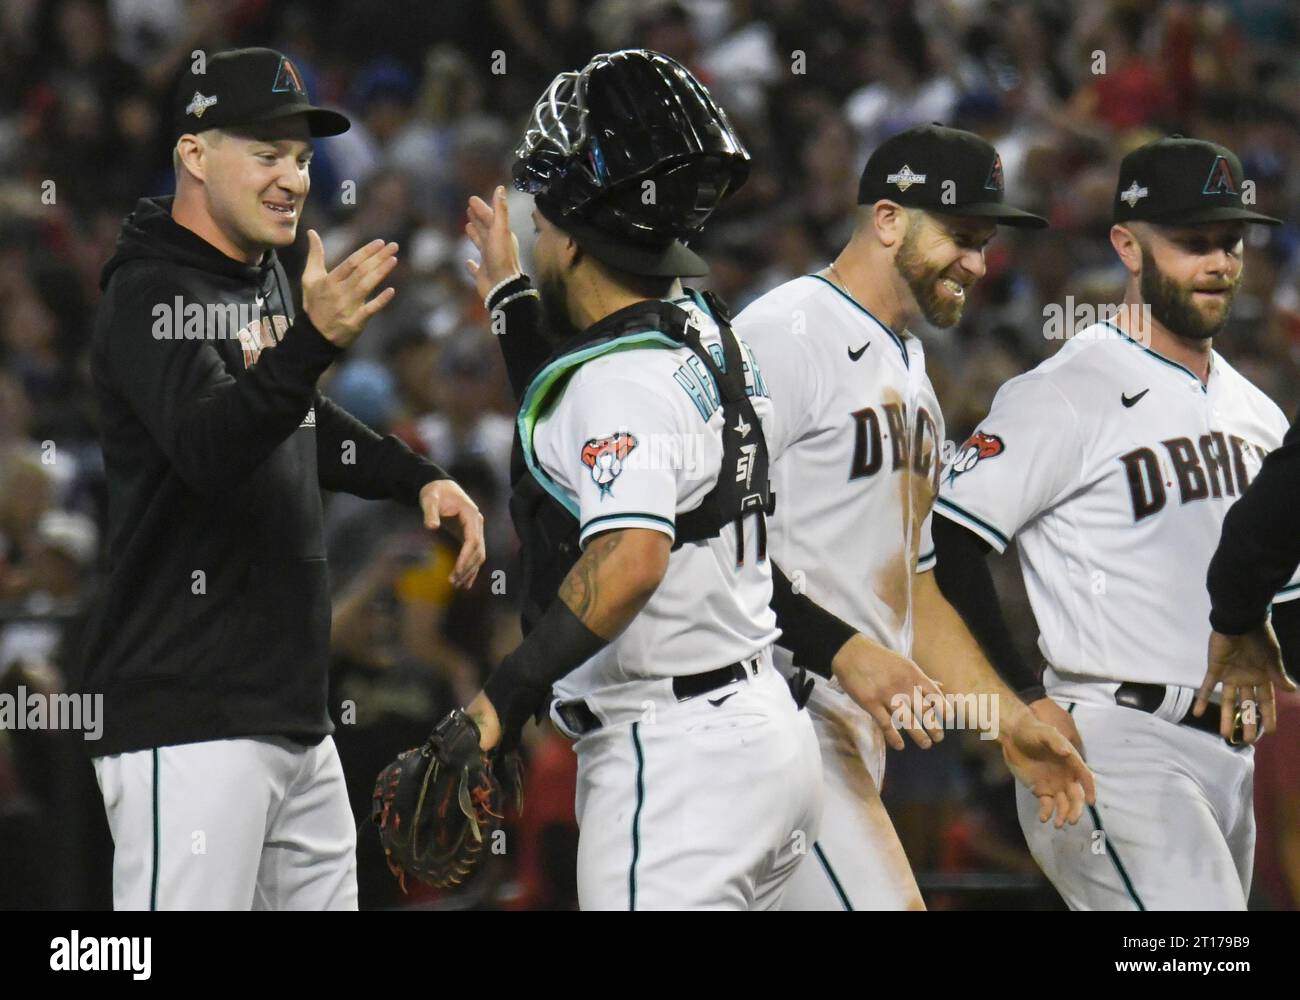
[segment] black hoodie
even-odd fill
[[[319,488],[417,504],[421,486],[446,474],[390,436],[381,438],[315,390],[317,379],[340,353],[293,306],[289,283],[272,250],[255,266],[233,260],[171,218],[171,199],[143,199],[124,223],[115,254],[104,268],[91,362],[109,490],[109,578],[86,639],[80,688],[103,696],[103,738],[89,748],[96,755],[232,737],[281,735],[315,743],[333,730],[326,709],[330,603]],[[225,315],[212,306],[238,307]]]

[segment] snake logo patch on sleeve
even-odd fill
[[[624,461],[629,453],[637,446],[637,439],[632,434],[621,431],[612,435],[588,440],[582,448],[581,460],[589,469],[593,481],[598,487],[602,498],[611,493],[613,483],[624,469]]]
[[[946,481],[950,484],[960,475],[970,471],[982,460],[995,457],[1005,451],[1002,439],[996,435],[977,431],[964,442],[947,471]]]

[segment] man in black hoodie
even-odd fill
[[[395,294],[391,287],[372,297],[395,266],[397,245],[374,240],[328,273],[315,231],[302,280],[303,312],[297,313],[275,248],[292,244],[309,186],[310,138],[344,132],[348,119],[310,105],[297,67],[277,51],[251,48],[214,55],[187,73],[176,104],[176,197],[142,200],[127,221],[102,278],[104,296],[93,337],[92,366],[109,487],[109,584],[86,643],[82,689],[103,696],[103,733],[94,762],[115,843],[114,898],[116,908],[356,908],[355,830],[326,706],[330,599],[322,527],[321,488],[419,505],[430,529],[446,518],[458,519],[465,539],[451,581],[468,589],[484,559],[482,517],[473,502],[439,467],[418,458],[393,437],[380,437],[317,391],[316,380]]]

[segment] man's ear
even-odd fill
[[[881,199],[870,208],[874,232],[881,245],[887,248],[901,242],[909,224],[908,213],[904,207],[887,199]]]
[[[1135,276],[1141,273],[1143,258],[1143,250],[1137,234],[1129,225],[1116,224],[1111,227],[1109,235],[1112,246],[1128,272]]]
[[[566,269],[572,269],[578,267],[584,258],[584,254],[581,248],[573,237],[566,235],[566,241],[563,249],[564,259],[563,264]]]
[[[178,181],[183,171],[200,180],[205,179],[206,157],[206,148],[204,143],[196,134],[186,133],[178,139],[174,152],[175,165]]]

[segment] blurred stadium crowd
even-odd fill
[[[173,83],[193,50],[267,44],[292,55],[316,99],[349,112],[352,131],[317,143],[306,224],[320,230],[334,259],[374,236],[401,242],[398,295],[329,377],[324,390],[377,429],[393,432],[449,469],[485,509],[490,561],[472,594],[454,594],[446,582],[452,552],[430,543],[413,512],[343,496],[328,498],[328,538],[335,591],[333,684],[339,743],[359,820],[366,816],[372,778],[397,749],[422,741],[431,722],[468,694],[517,635],[511,580],[515,541],[505,507],[512,410],[500,360],[462,262],[471,254],[461,232],[466,198],[504,182],[524,115],[555,72],[580,67],[592,53],[628,46],[654,47],[687,63],[714,91],[749,145],[755,172],[700,241],[714,269],[708,283],[737,309],[772,286],[825,265],[849,234],[864,157],[883,137],[935,120],[980,132],[1001,150],[1009,200],[1050,217],[1051,230],[999,233],[961,325],[950,331],[919,330],[952,439],[961,442],[985,412],[997,386],[1060,347],[1044,333],[1044,305],[1120,302],[1124,276],[1106,239],[1118,161],[1131,147],[1173,130],[1225,143],[1240,154],[1263,211],[1289,221],[1283,228],[1250,227],[1244,283],[1218,348],[1291,415],[1300,401],[1300,16],[1290,0],[1209,3],[958,0],[599,0],[301,0],[0,0],[0,690],[60,690],[75,667],[80,621],[95,592],[106,497],[86,357],[100,269],[135,198],[172,190],[166,110]],[[994,745],[969,738],[891,756],[885,793],[931,906],[1039,906],[1055,901],[1022,845],[1008,779]],[[109,845],[102,807],[79,735],[0,731],[0,907],[109,906]],[[573,906],[573,755],[555,734],[532,733],[526,813],[514,820],[510,850],[463,896],[400,896],[365,828],[360,851],[362,906]],[[1294,907],[1300,891],[1300,832],[1277,819],[1300,799],[1300,711],[1292,701],[1283,730],[1259,747],[1257,906]],[[1011,558],[995,567],[1027,652],[1036,637]],[[301,274],[302,245],[284,255],[289,275]],[[514,195],[515,220],[527,219],[527,202]]]

